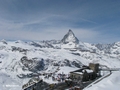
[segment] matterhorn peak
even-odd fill
[[[80,43],[79,42],[79,41],[75,36],[75,34],[71,31],[73,30],[69,29],[68,33],[65,35],[61,41],[62,43],[66,44],[70,42],[72,42],[76,44]]]

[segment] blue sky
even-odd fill
[[[96,43],[111,43],[115,42],[120,41],[120,0],[0,0],[0,39],[13,40],[38,40],[36,41],[43,40],[49,40],[54,39],[61,40],[66,33],[67,33],[69,29],[72,29],[78,39],[83,42]]]

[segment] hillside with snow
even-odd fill
[[[111,68],[120,68],[120,42],[118,42],[110,44],[92,44],[79,41],[75,35],[72,31],[73,30],[69,30],[67,34],[64,36],[62,40],[39,41],[36,41],[26,42],[18,40],[19,41],[11,41],[1,40],[0,43],[0,86],[2,89],[0,88],[0,90],[20,90],[22,89],[22,85],[27,82],[32,77],[39,73],[62,73],[64,70],[64,73],[68,73],[83,66],[83,65],[87,65],[91,62],[96,63],[100,63],[101,65],[105,65]],[[118,72],[114,73],[113,71],[113,75],[112,75],[101,82],[97,83],[100,85],[96,85],[84,90],[87,90],[114,90],[119,90],[115,88],[114,83],[116,83],[116,87],[119,87],[120,82],[119,77],[120,73]],[[104,86],[106,81],[109,83],[105,84],[108,86]],[[110,89],[109,85],[113,85]],[[13,87],[8,86],[13,84]]]

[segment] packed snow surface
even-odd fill
[[[112,72],[112,74],[108,77],[99,82],[95,84],[91,87],[84,89],[85,90],[119,90],[120,88],[120,71],[116,71],[118,72]]]

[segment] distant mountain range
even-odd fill
[[[21,40],[15,41],[11,41],[1,40],[0,43],[0,68],[1,72],[10,72],[8,73],[11,77],[11,73],[15,75],[20,78],[32,77],[33,76],[37,73],[48,72],[57,72],[60,68],[61,67],[66,66],[68,67],[79,68],[83,65],[87,65],[91,62],[103,64],[108,66],[109,67],[119,67],[120,65],[120,42],[118,42],[110,44],[92,44],[79,41],[75,35],[72,31],[73,30],[69,30],[67,34],[64,36],[62,40],[58,40],[42,41],[37,42],[33,41],[29,42],[19,41]]]

